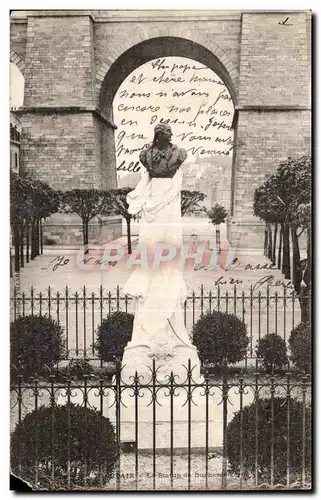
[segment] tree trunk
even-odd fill
[[[265,225],[264,238],[264,256],[267,256],[268,252],[268,231],[267,224]]]
[[[311,240],[312,240],[311,228],[308,228],[307,231],[307,266],[308,276],[311,277],[312,255],[312,244]],[[308,287],[310,291],[310,289],[311,285],[309,279]]]
[[[10,245],[10,278],[14,277],[13,276],[13,269],[12,262],[12,258],[11,243]]]
[[[127,238],[128,254],[130,254],[132,253],[131,236],[131,220],[130,218],[126,218],[127,232]]]
[[[19,229],[20,231],[20,267],[24,267],[24,226],[23,222],[22,222]]]
[[[272,262],[275,267],[276,261],[276,244],[277,236],[278,226],[277,222],[274,226],[274,230],[273,247],[273,255]]]
[[[32,220],[31,223],[31,259],[32,261],[35,257],[35,235],[34,220]]]
[[[278,269],[281,269],[281,262],[282,250],[283,234],[282,223],[281,225],[279,235],[279,239],[278,256],[278,266],[277,264]]]
[[[43,253],[43,232],[42,219],[40,219],[40,224],[39,222],[40,226],[40,252],[42,256]]]
[[[27,222],[26,225],[26,261],[28,264],[29,260],[29,255],[30,237],[30,229],[29,222]]]
[[[301,312],[301,322],[307,322],[311,320],[310,313],[310,298],[309,294],[307,290],[301,292],[299,296],[299,300]]]
[[[39,220],[37,220],[36,225],[36,231],[35,236],[36,234],[36,255],[37,257],[40,253],[40,233]]]
[[[302,276],[304,284],[301,288],[299,299],[300,303],[301,311],[301,322],[311,321],[311,298],[310,294],[311,286],[311,274],[312,256],[311,233],[311,228],[307,228],[307,258],[306,267],[304,271]]]
[[[15,258],[15,272],[19,272],[20,270],[20,241],[19,230],[17,224],[15,224],[14,229],[14,238]]]
[[[296,293],[300,293],[301,276],[300,261],[300,256],[299,241],[297,233],[297,227],[295,226],[291,226],[292,248],[292,265],[293,283]]]
[[[88,231],[89,221],[85,219],[83,221],[83,237],[84,247],[88,246]],[[85,255],[89,253],[89,249],[87,248],[86,247],[85,254]]]
[[[220,229],[218,224],[216,227],[216,246],[218,249],[218,253],[222,252],[221,251],[220,233]]]
[[[273,256],[273,250],[272,237],[272,233],[271,224],[268,224],[268,257],[272,262]]]
[[[288,224],[284,222],[283,227],[283,249],[282,268],[282,272],[284,275],[286,279],[291,279],[291,275],[290,256],[290,229]]]

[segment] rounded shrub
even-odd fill
[[[122,358],[124,350],[127,344],[131,340],[133,328],[134,315],[130,313],[119,311],[110,314],[107,318],[103,320],[101,324],[97,329],[97,340],[95,344],[95,349],[96,349],[100,359],[104,361],[114,361],[118,358]]]
[[[243,360],[246,354],[249,339],[247,335],[246,325],[237,316],[230,314],[216,311],[202,316],[193,327],[193,342],[197,349],[201,360],[205,364],[212,363],[220,366],[225,361],[228,363],[234,363]]]
[[[59,360],[63,358],[64,352],[64,348],[63,329],[57,322],[48,316],[33,315],[23,316],[19,317],[10,325],[10,353],[11,375],[14,377],[16,373],[20,374],[27,378],[31,376],[42,375],[50,371]]]
[[[261,359],[264,367],[266,371],[271,372],[273,368],[282,369],[286,364],[288,359],[287,354],[287,350],[285,341],[278,335],[274,333],[266,335],[259,340],[257,349],[256,350],[257,357]]]
[[[71,359],[69,363],[64,371],[64,375],[68,377],[79,379],[81,379],[85,377],[83,376],[88,376],[93,374],[93,369],[91,365],[87,359]]]
[[[302,403],[292,398],[273,397],[273,419],[272,415],[272,398],[260,399],[245,407],[240,411],[236,413],[227,428],[227,456],[231,474],[241,475],[241,466],[244,478],[254,477],[256,469],[256,458],[259,483],[271,481],[271,451],[273,442],[274,478],[274,483],[280,482],[284,484],[287,474],[287,459],[289,460],[290,482],[294,483],[300,479],[304,454],[306,473],[311,467],[311,411],[309,407],[304,408]],[[242,451],[243,463],[241,464],[241,429],[242,431]],[[303,425],[305,417],[305,432],[303,432]],[[256,451],[256,438],[259,445]],[[290,434],[288,440],[288,429]]]
[[[38,489],[58,489],[62,488],[71,489],[84,486],[98,487],[107,483],[112,476],[118,455],[118,448],[113,426],[109,420],[101,415],[99,411],[79,406],[70,403],[62,406],[42,407],[30,413],[17,425],[11,438],[11,471]],[[54,482],[51,481],[53,465],[54,467]],[[19,467],[21,463],[21,474]]]
[[[291,355],[291,359],[294,364],[300,372],[311,373],[312,356],[311,347],[312,347],[311,336],[311,322],[302,322],[294,328],[291,332],[289,339],[289,344]]]

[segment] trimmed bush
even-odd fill
[[[71,489],[84,486],[100,486],[100,478],[104,486],[112,476],[118,455],[118,449],[114,429],[110,421],[97,411],[69,403],[62,406],[42,407],[28,414],[17,426],[11,438],[11,464],[12,472],[31,484],[38,489],[57,489],[62,488]],[[52,471],[52,456],[54,465],[54,484],[51,483]],[[68,457],[70,461],[70,487],[68,483]],[[37,468],[38,480],[36,483],[35,466],[37,461]],[[21,462],[21,474],[18,468]]]
[[[231,314],[216,311],[202,316],[193,327],[193,342],[197,349],[201,360],[205,364],[212,363],[220,366],[225,360],[228,363],[234,363],[243,360],[246,354],[249,339],[247,335],[246,325],[236,316]]]
[[[87,359],[71,359],[64,372],[65,376],[73,378],[80,379],[84,378],[84,376],[92,375],[93,373],[93,369],[91,365]]]
[[[10,350],[11,372],[13,378],[18,370],[18,374],[22,374],[26,378],[37,375],[44,375],[54,367],[55,363],[62,359],[64,352],[63,328],[55,321],[48,316],[32,315],[19,317],[10,325]]]
[[[311,373],[312,358],[311,345],[311,322],[302,322],[294,328],[291,332],[289,339],[289,345],[291,353],[291,359],[294,364],[300,372]]]
[[[260,399],[243,408],[242,415],[242,436],[243,476],[246,478],[255,476],[256,464],[256,428],[258,444],[257,451],[259,482],[270,482],[271,476],[272,420],[274,433],[273,437],[274,469],[274,483],[285,481],[287,472],[287,458],[289,458],[290,466],[290,482],[292,483],[300,479],[300,474],[302,470],[303,444],[303,403],[289,397],[289,404],[286,397],[273,397],[274,417],[272,418],[272,399]],[[227,428],[227,455],[231,474],[240,475],[241,469],[240,453],[241,419],[241,410],[234,415]],[[305,466],[308,473],[311,468],[311,408],[305,407]],[[287,456],[287,449],[289,445],[289,456]],[[256,411],[259,416],[256,421]],[[288,426],[290,437],[288,441]]]
[[[97,340],[94,346],[98,353],[100,359],[104,361],[114,361],[118,358],[122,358],[124,349],[129,341],[131,340],[134,320],[134,315],[126,312],[118,311],[110,314],[107,318],[103,320],[101,324],[97,329]]]
[[[258,358],[261,358],[264,367],[266,371],[271,372],[273,368],[282,369],[286,364],[288,359],[287,354],[286,343],[278,334],[272,333],[273,334],[268,334],[259,340],[258,345],[256,352]]]

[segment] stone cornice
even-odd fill
[[[23,106],[15,110],[15,113],[20,114],[32,113],[43,114],[47,114],[62,113],[60,114],[69,113],[92,113],[111,128],[115,130],[117,129],[117,126],[95,107],[77,106]]]
[[[301,14],[303,13],[311,15],[311,10],[237,10],[148,10],[141,9],[133,10],[127,10],[52,10],[14,11],[11,20],[12,23],[21,22],[26,22],[28,17],[75,17],[84,16],[91,17],[94,21],[99,23],[120,22],[150,22],[207,21],[240,20],[243,14],[282,15]]]
[[[311,107],[307,106],[295,105],[281,105],[283,104],[277,105],[267,105],[261,104],[263,105],[239,105],[235,107],[235,111],[264,111],[262,112],[271,111],[311,111]]]

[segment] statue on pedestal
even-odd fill
[[[179,261],[180,251],[183,244],[181,210],[182,165],[187,157],[186,151],[171,143],[172,131],[168,125],[162,123],[155,126],[154,140],[148,148],[141,151],[139,159],[143,166],[141,170],[141,179],[136,187],[127,197],[129,212],[133,215],[140,214],[139,239],[138,246],[148,253],[148,264],[147,269],[137,263],[124,288],[124,293],[133,297],[136,302],[132,340],[126,346],[122,362],[124,375],[133,375],[137,369],[138,375],[146,374],[146,366],[151,366],[151,359],[155,359],[158,374],[164,376],[177,372],[182,364],[187,365],[189,358],[199,376],[199,361],[196,349],[191,342],[184,324],[183,308],[187,293],[182,266]],[[170,246],[175,249],[175,256],[171,255],[157,266],[152,265],[156,254]],[[186,369],[182,369],[182,373],[186,376]]]

